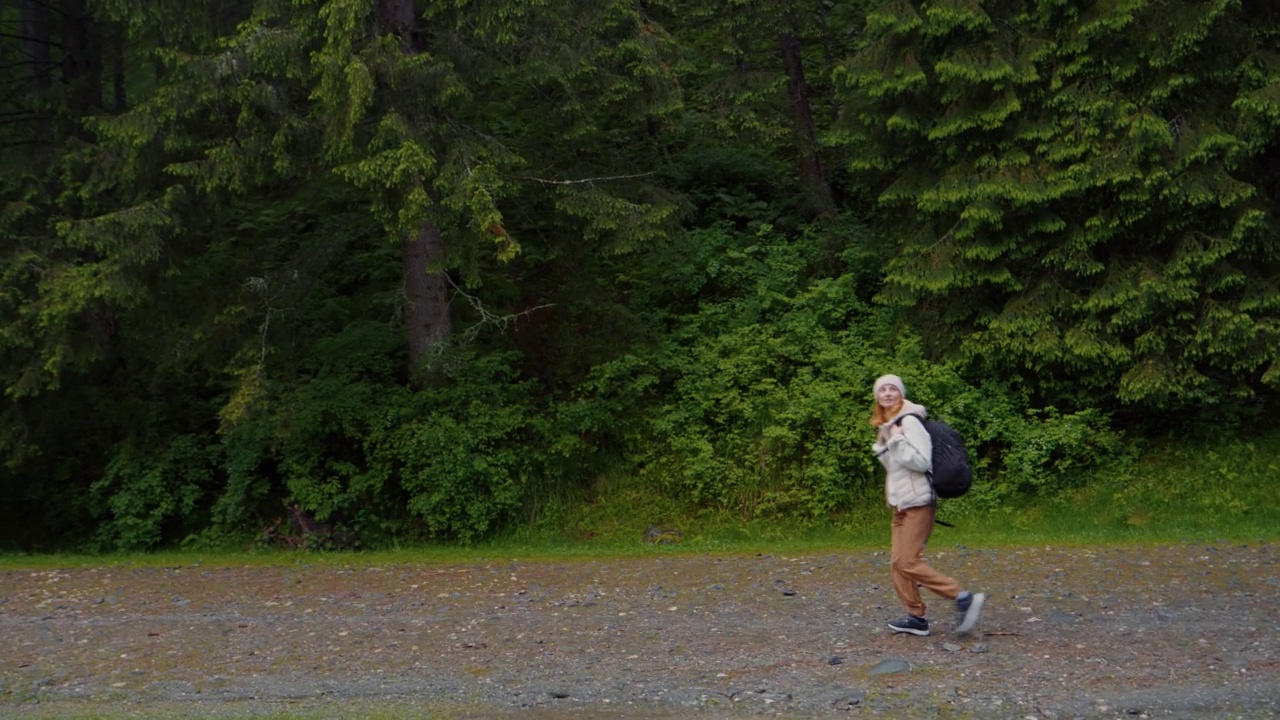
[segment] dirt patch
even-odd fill
[[[119,714],[205,716],[291,714],[345,716],[412,711],[438,717],[715,717],[729,715],[1033,718],[1280,718],[1280,603],[1275,550],[1267,544],[1134,547],[939,548],[930,553],[934,564],[990,598],[983,621],[970,638],[954,638],[949,604],[934,599],[932,637],[892,635],[884,623],[900,614],[888,580],[884,552],[794,556],[666,556],[616,561],[510,562],[452,566],[299,564],[286,567],[105,568],[2,572],[0,584],[0,714],[47,717]]]

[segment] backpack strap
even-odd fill
[[[913,417],[917,419],[923,427],[925,422],[926,422],[925,417],[917,413],[907,413],[897,418],[893,424],[900,427],[903,421],[907,417]],[[932,486],[933,474],[931,470],[924,473],[930,482],[930,488],[934,495],[934,502],[936,508],[937,495]]]
[[[925,474],[930,483],[930,487],[933,497],[930,504],[933,508],[935,512],[935,524],[947,527],[955,527],[950,523],[937,519],[936,514],[938,510],[938,496],[936,491],[932,486],[932,471],[925,472]],[[923,426],[925,422],[925,418],[919,414],[915,413],[908,413],[901,416],[894,421],[894,425],[901,426],[903,420],[908,416],[916,418]]]

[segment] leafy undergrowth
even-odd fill
[[[1122,465],[1075,489],[1050,497],[1022,497],[988,509],[964,499],[942,502],[938,518],[953,525],[936,528],[931,546],[998,547],[1037,544],[1041,545],[1174,543],[1207,541],[1270,542],[1280,537],[1280,446],[1239,441],[1214,450],[1170,444],[1146,451],[1141,462]],[[151,566],[203,564],[284,565],[299,563],[447,563],[518,559],[634,557],[705,553],[730,555],[763,552],[816,552],[845,549],[877,549],[887,544],[889,516],[876,487],[862,492],[857,506],[821,522],[744,520],[732,511],[709,512],[682,508],[678,503],[637,496],[625,489],[568,513],[559,522],[518,529],[495,538],[464,544],[407,545],[356,552],[312,552],[264,549],[256,545],[132,554],[96,555],[0,555],[0,567]]]

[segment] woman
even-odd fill
[[[908,611],[907,616],[889,623],[889,627],[895,632],[926,636],[930,634],[925,605],[919,590],[920,585],[947,599],[954,600],[958,615],[957,634],[964,634],[970,631],[980,618],[986,595],[962,590],[955,580],[932,569],[924,560],[923,553],[935,521],[936,503],[928,475],[932,467],[932,441],[922,422],[928,413],[923,406],[907,400],[903,381],[897,375],[885,375],[876,380],[874,387],[875,400],[871,422],[879,431],[873,449],[886,471],[886,499],[892,509],[890,573],[895,592]]]

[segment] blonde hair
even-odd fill
[[[873,409],[870,424],[874,427],[878,428],[888,422],[901,411],[905,402],[905,398],[900,398],[899,402],[891,408],[885,408],[880,405],[878,401],[873,401]]]

